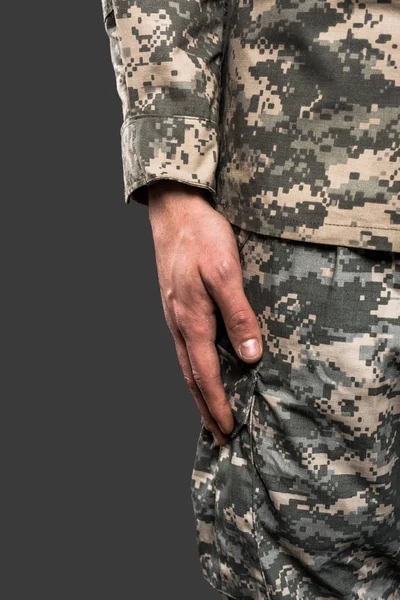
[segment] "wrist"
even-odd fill
[[[153,231],[162,231],[167,227],[169,231],[174,227],[181,229],[183,224],[188,223],[201,217],[204,213],[212,209],[207,198],[207,189],[201,188],[173,180],[159,180],[153,184],[149,185],[149,218]]]
[[[168,200],[186,197],[200,197],[207,200],[208,196],[208,192],[206,189],[174,180],[160,179],[148,185],[148,194],[149,202]]]

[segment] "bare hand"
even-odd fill
[[[231,342],[239,358],[249,364],[258,361],[262,354],[262,339],[257,319],[244,293],[242,273],[236,240],[230,223],[207,202],[201,189],[173,181],[161,180],[149,186],[149,216],[152,229],[163,309],[167,324],[172,334],[183,375],[201,413],[204,426],[213,433],[216,444],[221,445],[225,443],[234,426],[234,419],[226,397],[220,374],[220,364],[216,346],[216,310],[220,310]],[[249,356],[252,345],[240,346],[251,339],[255,340],[254,355]]]

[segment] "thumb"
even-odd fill
[[[262,339],[259,325],[256,317],[243,291],[243,296],[239,298],[240,308],[235,310],[230,314],[228,313],[224,319],[228,335],[233,347],[241,360],[251,363],[256,362],[261,358],[263,351]]]
[[[261,341],[256,337],[254,337],[241,342],[238,348],[237,352],[241,359],[245,361],[253,362],[257,360],[261,357],[262,352],[262,348]]]
[[[258,361],[261,357],[263,352],[263,343],[259,324],[256,316],[246,296],[244,291],[240,272],[237,277],[232,277],[228,285],[219,287],[218,292],[213,294],[221,311],[227,333],[234,349],[241,360],[251,363]]]

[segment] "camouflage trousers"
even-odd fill
[[[246,231],[233,224],[242,265],[244,289],[261,327],[264,350],[262,360],[249,366],[236,356],[220,316],[216,343],[221,364],[221,376],[235,419],[235,427],[226,446],[216,448],[211,434],[202,426],[199,436],[190,488],[197,525],[197,541],[203,575],[215,589],[233,599],[364,600],[400,600],[400,253],[292,241]]]

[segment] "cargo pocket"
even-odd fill
[[[262,597],[266,597],[262,573],[260,569],[256,538],[254,530],[255,517],[254,508],[254,477],[255,473],[250,433],[251,418],[255,399],[254,392],[260,366],[242,365],[239,359],[217,344],[217,349],[221,365],[221,376],[226,396],[234,417],[235,425],[226,445],[219,447],[214,445],[212,435],[202,426],[198,442],[192,478],[191,491],[196,522],[198,551],[203,574],[206,580],[216,589],[234,598],[258,599]]]

